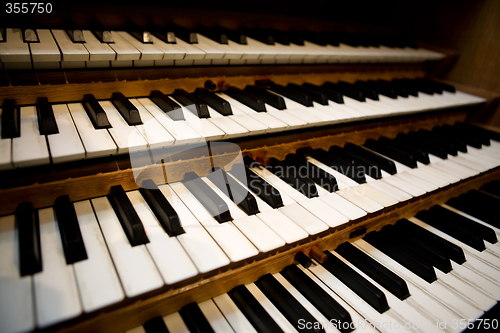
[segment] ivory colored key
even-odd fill
[[[95,129],[84,108],[81,103],[71,103],[67,105],[81,140],[85,149],[86,155],[87,158],[102,157],[117,154],[117,148],[107,129]]]
[[[45,164],[49,164],[50,160],[49,153],[45,136],[39,133],[37,115],[35,106],[27,106],[25,107],[21,107],[21,113],[20,117],[21,123],[21,136],[12,139],[12,161],[15,167],[23,167],[40,165]]]
[[[137,99],[130,99],[130,101],[137,109],[139,113],[142,120],[143,124],[135,126],[147,141],[150,148],[154,149],[172,146],[174,144],[175,140],[173,136],[151,115],[149,111],[140,104]]]
[[[179,145],[199,142],[199,141],[203,139],[201,135],[194,129],[184,120],[180,120],[174,121],[165,113],[152,101],[148,98],[139,98],[138,101],[154,116],[157,121],[161,123],[164,128],[175,138],[175,145]]]
[[[2,296],[0,299],[0,330],[7,332],[18,332],[31,331],[35,329],[35,313],[32,284],[32,275],[21,277],[19,267],[19,241],[16,230],[16,226],[15,215],[0,216],[0,250],[2,254],[0,257],[0,292]]]
[[[36,314],[38,328],[44,328],[54,324],[77,316],[82,313],[82,309],[76,281],[73,266],[66,264],[66,260],[64,255],[57,222],[52,208],[39,209],[40,234],[43,265],[43,271],[35,274],[33,277]]]
[[[33,64],[34,69],[60,69],[61,54],[56,42],[51,34],[50,30],[46,29],[37,29],[38,39],[39,37],[39,43],[30,43],[29,46]]]
[[[250,132],[242,125],[238,123],[233,120],[232,116],[223,116],[212,108],[211,106],[208,106],[208,110],[210,115],[209,121],[222,130],[226,135],[223,139],[228,139],[245,136]]]
[[[141,52],[134,47],[128,42],[119,34],[115,31],[110,31],[114,42],[107,45],[115,51],[116,55],[115,61],[122,61],[139,60],[141,56]]]
[[[89,62],[87,65],[96,61],[110,61],[116,59],[116,52],[106,43],[101,43],[90,30],[82,30],[83,35],[85,39],[84,47],[86,48],[89,53]]]
[[[127,238],[119,221],[111,205],[106,197],[100,197],[91,200],[96,215],[110,253],[119,276],[125,293],[130,298],[161,287],[165,284],[158,270],[145,245],[132,246]]]
[[[198,271],[189,257],[179,242],[176,237],[170,237],[161,227],[158,221],[142,196],[139,191],[135,191],[127,192],[127,195],[135,209],[143,225],[150,242],[145,244],[163,278],[166,284],[169,285],[188,279],[197,275]]]
[[[56,41],[61,52],[62,57],[61,60],[65,62],[89,61],[89,53],[85,47],[80,43],[73,43],[73,42],[64,30],[54,29],[53,28],[52,33]]]
[[[185,233],[177,236],[177,238],[196,266],[199,272],[203,274],[228,265],[230,261],[229,259],[219,246],[212,238],[186,206],[172,189],[169,185],[162,185],[158,187],[177,213]]]
[[[189,330],[178,312],[176,312],[171,314],[164,317],[163,318],[165,324],[167,328],[170,332],[189,333]]]
[[[88,259],[77,262],[73,264],[77,282],[81,297],[83,310],[87,313],[123,300],[125,296],[119,279],[93,210],[90,201],[86,200],[74,203],[76,213]]]
[[[163,51],[158,48],[153,44],[146,43],[142,43],[134,37],[125,31],[117,31],[116,33],[125,40],[131,45],[138,50],[141,54],[140,60],[159,60],[163,59],[163,55],[164,55]]]
[[[57,125],[58,125],[59,132],[55,134],[47,135],[47,139],[50,150],[50,153],[53,163],[59,163],[84,159],[86,155],[85,150],[70,113],[66,104],[56,104],[52,106]]]
[[[1,137],[2,125],[2,110],[0,107],[0,170],[4,170],[11,169],[14,167],[12,163],[12,139],[10,138],[3,138]]]
[[[31,61],[31,57],[29,47],[27,43],[24,43],[21,29],[13,29],[9,28],[5,30],[6,41],[2,43],[2,47],[0,49],[0,59],[3,63],[6,70],[13,69],[32,69]]]
[[[233,330],[223,315],[212,300],[210,299],[200,303],[198,305],[200,309],[212,328],[216,333],[229,333],[234,332]]]

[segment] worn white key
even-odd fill
[[[54,29],[53,28],[52,33],[56,41],[61,52],[62,58],[61,60],[70,62],[77,61],[89,61],[89,53],[82,43],[73,43],[73,42],[64,30]]]
[[[107,44],[115,51],[116,55],[115,61],[124,61],[139,60],[141,56],[141,52],[134,47],[123,38],[119,33],[115,31],[111,31],[111,33],[114,43]],[[114,60],[112,63],[113,64]]]
[[[179,242],[176,237],[170,237],[164,230],[138,190],[127,192],[127,195],[139,217],[143,225],[149,241],[146,246],[154,261],[166,284],[169,285],[185,280],[197,275],[198,271],[189,257]]]
[[[116,56],[116,52],[106,43],[101,43],[94,35],[91,31],[87,30],[82,30],[85,40],[84,46],[89,53],[89,62],[102,61],[108,61],[115,60]],[[109,61],[108,64],[109,67]]]
[[[37,29],[38,39],[39,37],[39,43],[28,43],[30,49],[33,65],[35,69],[43,69],[47,68],[44,63],[51,63],[51,69],[59,69],[59,63],[61,60],[61,54],[59,49],[49,29]]]
[[[38,122],[36,108],[35,106],[26,106],[20,108],[20,120],[21,136],[12,139],[12,161],[15,167],[20,167],[33,166],[47,164],[50,162],[49,153],[45,136],[40,134],[38,126]]]
[[[117,153],[117,148],[107,129],[95,129],[84,108],[81,103],[71,103],[67,105],[70,113],[86,152],[86,157],[89,158],[110,156]]]
[[[147,141],[150,148],[153,149],[168,147],[173,145],[175,141],[174,137],[161,125],[141,103],[139,103],[137,99],[130,99],[130,101],[137,109],[140,115],[143,125],[135,125],[135,126]]]
[[[24,43],[21,29],[13,29],[9,28],[5,30],[6,41],[2,45],[0,49],[0,60],[4,63],[5,69],[17,69],[15,64],[21,64],[19,69],[31,69],[31,57],[29,48],[27,43]],[[10,62],[15,67],[9,68]]]
[[[15,215],[9,215],[0,217],[0,251],[2,254],[0,257],[0,292],[2,296],[0,299],[0,329],[3,332],[20,332],[31,331],[35,329],[35,312],[33,294],[32,279],[31,275],[21,277],[19,267],[19,246],[18,233],[15,226]]]
[[[233,262],[236,262],[250,258],[257,255],[258,251],[248,239],[230,222],[220,223],[214,219],[206,209],[182,183],[178,182],[170,185],[183,202],[196,217]]]
[[[107,129],[116,144],[118,148],[118,154],[146,150],[148,144],[138,129],[134,126],[129,126],[119,112],[112,103],[111,101],[100,101],[99,103],[105,112],[112,127]]]
[[[141,54],[140,60],[162,60],[164,55],[163,51],[156,47],[154,44],[144,43],[141,42],[127,32],[125,31],[117,31],[116,33],[125,40],[131,45],[138,50]]]
[[[111,205],[106,197],[92,198],[92,204],[107,245],[122,284],[125,294],[129,297],[133,297],[162,287],[164,284],[163,280],[145,245],[132,246],[124,232],[122,227]]]
[[[123,300],[125,296],[119,279],[94,213],[90,201],[86,200],[74,203],[74,206],[86,251],[88,259],[76,262],[73,265],[84,312],[90,312]]]
[[[205,273],[226,266],[230,263],[229,259],[216,242],[212,238],[196,218],[189,210],[169,185],[162,185],[158,187],[172,206],[178,215],[182,226],[186,233],[176,236],[196,266],[200,273]]]
[[[39,209],[39,213],[41,252],[43,263],[43,271],[33,275],[37,324],[37,328],[44,328],[54,324],[80,315],[82,312],[74,270],[72,265],[67,265],[60,237],[58,225],[56,222],[54,212],[52,208]]]
[[[229,296],[228,294],[223,294],[213,298],[213,300],[217,306],[231,326],[235,332],[257,332],[248,320]]]
[[[12,139],[8,138],[1,138],[2,115],[2,110],[0,107],[0,170],[4,170],[11,169],[14,167],[12,163]]]
[[[138,100],[155,118],[175,139],[175,145],[179,145],[199,142],[199,141],[203,139],[200,133],[199,133],[194,129],[184,120],[180,120],[174,121],[155,104],[151,99],[147,98],[141,98],[136,100]]]
[[[216,111],[214,109],[207,105],[210,116],[208,119],[210,122],[222,130],[225,134],[224,139],[229,139],[244,136],[248,134],[248,130],[243,126],[236,122],[229,116],[223,116]]]
[[[214,331],[216,333],[230,333],[234,332],[234,331],[229,324],[223,315],[212,300],[210,299],[200,303],[198,305],[201,311]]]
[[[60,163],[80,160],[85,158],[86,153],[81,140],[75,127],[73,120],[66,104],[57,104],[52,105],[54,116],[58,127],[59,133],[47,135],[47,139],[50,151],[50,153],[53,163]]]
[[[178,312],[176,312],[171,314],[164,317],[163,318],[164,322],[166,326],[169,331],[170,332],[189,333],[189,330]]]

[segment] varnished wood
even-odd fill
[[[128,304],[105,313],[101,313],[66,327],[59,327],[58,332],[121,332],[141,325],[148,320],[157,316],[164,316],[179,310],[183,306],[192,302],[201,302],[226,292],[239,285],[253,282],[266,273],[277,273],[287,266],[293,263],[294,254],[302,248],[307,254],[311,247],[317,245],[323,250],[333,250],[340,244],[347,241],[353,241],[363,237],[363,235],[353,238],[349,237],[351,232],[361,227],[365,227],[368,232],[380,230],[383,226],[394,223],[403,218],[411,217],[421,210],[426,210],[435,205],[444,203],[451,198],[455,197],[474,189],[478,189],[484,184],[500,178],[500,167],[496,169],[435,191],[392,207],[386,208],[381,212],[369,215],[363,218],[330,230],[328,235],[313,240],[278,253],[272,256],[250,263],[238,268],[229,270],[180,288],[170,290],[146,299],[140,299],[132,304]]]
[[[71,202],[107,195],[111,186],[120,185],[127,191],[137,189],[143,180],[151,178],[158,184],[182,180],[186,169],[201,175],[209,174],[211,163],[207,162],[208,156],[192,157],[194,153],[190,152],[185,159],[167,162],[168,179],[165,179],[163,163],[134,170],[139,176],[136,180],[128,158],[124,156],[115,161],[108,161],[93,165],[91,160],[86,162],[93,168],[89,170],[89,166],[75,167],[76,161],[66,171],[63,166],[58,166],[55,171],[49,167],[47,171],[34,169],[20,170],[0,173],[3,179],[0,189],[0,196],[3,201],[0,207],[0,216],[13,213],[21,202],[31,201],[35,208],[51,207],[58,196],[69,195]],[[368,139],[377,139],[382,136],[393,138],[398,134],[421,129],[431,129],[436,126],[453,123],[466,120],[466,110],[451,111],[375,120],[348,125],[331,126],[319,129],[310,129],[291,133],[257,137],[234,141],[240,148],[243,154],[257,155],[262,153],[265,158],[275,157],[283,160],[287,154],[294,153],[297,148],[308,146],[326,149],[333,145],[343,145],[347,143],[362,144]],[[227,156],[218,156],[218,163],[232,163],[235,155],[227,154]]]

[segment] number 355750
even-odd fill
[[[5,11],[9,14],[12,13],[16,14],[23,13],[21,14],[36,13],[40,14],[47,13],[52,13],[52,3],[6,3]]]

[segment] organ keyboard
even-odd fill
[[[359,28],[359,33],[332,31],[331,19],[303,21],[277,16],[275,24],[254,23],[237,13],[230,19],[203,12],[204,18],[187,19],[181,11],[149,10],[148,24],[136,19],[145,13],[133,6],[137,13],[117,14],[114,21],[100,14],[87,21],[69,11],[79,24],[58,24],[62,16],[51,16],[49,23],[6,20],[0,39],[0,177],[0,332],[58,331],[175,332],[398,332],[403,331],[460,332],[468,327],[497,326],[500,295],[500,251],[497,240],[500,226],[496,207],[500,202],[500,131],[484,122],[485,110],[494,106],[497,95],[444,79],[454,53],[402,37],[404,30]]]

